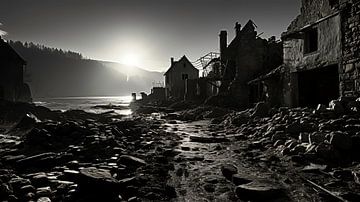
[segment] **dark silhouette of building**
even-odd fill
[[[183,56],[179,61],[174,61],[173,57],[172,59],[171,57],[171,65],[164,75],[165,77],[165,82],[166,96],[167,98],[184,99],[185,93],[185,89],[187,80],[195,79],[199,78],[199,70],[194,67],[192,63],[188,60],[186,56]]]
[[[28,85],[24,83],[24,69],[26,65],[25,61],[7,42],[0,38],[0,99],[3,100],[25,102],[31,102],[31,94],[30,89]]]
[[[239,107],[248,107],[250,103],[259,101],[262,93],[258,89],[248,85],[248,82],[260,75],[273,69],[281,65],[283,60],[282,43],[276,41],[275,37],[273,37],[268,40],[260,38],[257,33],[255,24],[253,21],[249,20],[242,29],[240,24],[236,22],[235,29],[235,38],[227,45],[227,31],[220,31],[220,55],[221,67],[219,71],[222,73],[222,79],[219,96],[230,98],[232,99],[231,105]]]

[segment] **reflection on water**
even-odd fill
[[[59,110],[64,111],[72,109],[75,110],[83,110],[87,112],[98,113],[102,113],[112,111],[119,114],[124,115],[131,115],[132,113],[131,109],[116,110],[96,108],[96,109],[92,107],[96,106],[101,105],[108,105],[121,106],[128,107],[133,97],[129,96],[114,96],[112,97],[69,97],[47,98],[34,98],[34,103],[39,106],[43,106],[53,110]]]

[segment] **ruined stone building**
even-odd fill
[[[248,85],[248,82],[260,75],[281,65],[283,60],[282,57],[282,43],[276,41],[275,37],[273,37],[268,40],[260,38],[256,30],[256,25],[250,19],[242,29],[240,24],[236,22],[235,29],[235,37],[228,45],[227,38],[227,31],[220,31],[220,55],[221,67],[220,71],[222,75],[222,82],[218,98],[219,97],[226,97],[226,99],[231,98],[233,104],[239,107],[248,107],[250,104],[261,100],[262,94],[262,87],[260,82],[252,85]]]
[[[24,70],[26,63],[24,59],[6,42],[0,38],[0,100],[16,101],[27,102],[31,101],[31,95],[29,85],[25,84],[23,78]]]
[[[164,75],[165,77],[165,82],[166,96],[167,98],[184,99],[187,80],[198,79],[199,77],[199,70],[194,67],[192,63],[188,60],[186,56],[183,56],[180,60],[176,61],[175,62],[173,58],[171,58],[171,65]]]
[[[360,9],[359,0],[302,0],[301,14],[293,21],[286,32],[282,36],[284,47],[284,63],[277,71],[268,74],[262,79],[268,81],[275,78],[282,84],[271,88],[274,89],[282,89],[282,93],[277,95],[279,104],[293,107],[296,106],[315,106],[320,103],[326,104],[340,96],[359,96],[360,90],[360,79],[359,75],[360,61],[360,23]]]
[[[210,52],[193,63],[198,69],[202,69],[202,76],[198,79],[191,79],[187,80],[186,84],[185,95],[185,99],[188,100],[202,102],[209,98],[209,97],[217,95],[219,91],[221,84],[222,76],[221,69],[221,65],[219,55],[220,54],[215,52]]]

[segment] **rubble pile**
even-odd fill
[[[316,110],[308,108],[296,108],[292,109],[283,107],[276,109],[270,109],[263,103],[257,104],[255,108],[244,111],[231,114],[226,117],[222,123],[225,127],[234,131],[239,134],[238,138],[244,138],[252,141],[252,145],[262,150],[273,149],[279,154],[285,156],[289,156],[298,162],[324,164],[336,166],[341,165],[348,165],[355,161],[360,160],[358,154],[360,151],[360,114],[358,111],[360,104],[360,100],[356,101],[344,100],[340,99],[330,102],[329,107],[323,105],[319,105]]]
[[[232,110],[218,107],[208,106],[200,106],[198,107],[181,111],[178,117],[177,118],[184,121],[193,121],[205,119],[222,118],[229,114],[229,113],[233,112]]]
[[[17,201],[117,201],[162,200],[168,200],[176,196],[174,189],[166,184],[169,170],[174,169],[171,161],[173,144],[176,144],[177,136],[159,130],[160,123],[139,118],[132,120],[116,120],[103,123],[99,120],[89,119],[74,121],[65,121],[57,122],[53,121],[31,122],[32,127],[21,136],[3,135],[0,154],[0,200]],[[15,128],[10,130],[19,133],[20,128]],[[8,144],[3,144],[6,138]]]

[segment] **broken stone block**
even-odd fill
[[[360,173],[355,171],[352,172],[354,179],[354,181],[358,184],[360,185]]]
[[[236,166],[232,164],[225,164],[221,166],[221,171],[224,177],[229,180],[231,181],[232,180],[232,176],[238,172],[238,170]]]
[[[309,143],[310,142],[309,139],[310,134],[309,133],[305,133],[303,132],[301,133],[300,133],[299,137],[299,141],[302,143]]]
[[[80,174],[78,183],[81,190],[86,192],[90,191],[94,191],[98,193],[104,194],[117,193],[119,190],[119,182],[114,178],[112,176],[109,170],[103,169],[98,169],[94,167],[88,167],[90,168],[85,168],[80,170]]]
[[[352,149],[352,140],[351,136],[346,133],[338,132],[333,132],[329,135],[331,135],[330,144],[335,148],[341,150],[347,150],[347,151]]]
[[[237,187],[235,191],[237,196],[240,200],[249,201],[266,201],[270,199],[272,199],[272,200],[284,197],[285,195],[284,189],[279,185],[272,182],[264,181],[254,181],[247,184],[237,186]]]
[[[51,199],[48,197],[41,197],[36,201],[39,202],[51,202]]]
[[[309,138],[309,143],[312,144],[319,144],[325,141],[326,139],[326,134],[317,132],[312,133],[310,134],[308,140]]]
[[[297,138],[299,134],[299,133],[304,132],[309,132],[311,129],[307,126],[309,125],[301,124],[300,122],[296,121],[297,122],[294,122],[286,126],[285,131],[285,132],[290,134],[295,138]]]
[[[118,163],[129,167],[140,167],[146,165],[146,162],[143,160],[139,158],[128,155],[123,155],[119,157]]]
[[[287,138],[286,134],[282,131],[276,131],[274,135],[273,135],[271,139],[274,143],[275,142],[279,140],[286,140]]]
[[[257,103],[254,109],[255,109],[252,115],[254,117],[264,117],[268,116],[269,112],[269,107],[266,103],[262,102],[258,102],[260,103]]]
[[[323,159],[330,162],[335,163],[342,159],[340,154],[339,153],[332,145],[325,143],[320,143],[315,149],[316,155],[318,158]]]
[[[246,184],[252,182],[252,179],[250,179],[251,177],[238,174],[234,174],[233,176],[232,174],[232,181],[236,186]]]
[[[328,167],[325,165],[314,164],[310,163],[312,164],[306,166],[301,170],[304,172],[311,172],[322,171],[326,169]]]
[[[208,192],[215,192],[215,185],[211,184],[205,184],[204,186],[204,190]]]
[[[337,100],[332,100],[329,104],[329,108],[335,112],[335,113],[339,114],[343,114],[345,111],[345,110],[341,102]]]
[[[306,142],[305,144],[301,144],[297,145],[292,149],[290,150],[290,154],[295,155],[302,154],[306,152],[307,147]]]

